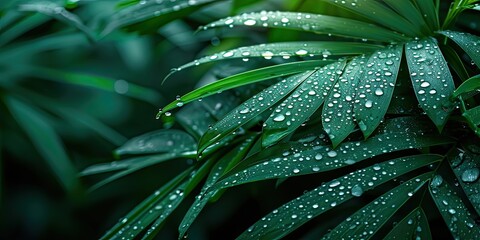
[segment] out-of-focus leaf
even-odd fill
[[[319,33],[324,34],[329,34],[353,38],[368,39],[376,41],[382,41],[387,42],[408,40],[409,39],[393,31],[371,24],[351,19],[331,16],[307,13],[287,12],[272,12],[263,11],[259,13],[247,13],[219,20],[206,25],[203,29],[226,26],[230,27],[237,26],[248,26],[267,27],[285,29],[289,29]]]
[[[265,147],[271,146],[294,131],[309,118],[313,115],[316,110],[322,105],[325,98],[341,74],[345,65],[345,61],[339,61],[339,62],[331,64],[319,69],[300,84],[298,88],[283,101],[275,109],[269,117],[264,123],[262,139],[262,145]]]
[[[300,84],[312,75],[316,71],[309,71],[307,72],[291,76],[273,85],[254,96],[240,105],[229,113],[205,133],[201,139],[199,145],[199,154],[207,147],[212,144],[219,141],[246,123],[273,106],[296,88]]]
[[[355,57],[351,62],[350,61],[337,82],[333,87],[322,109],[322,124],[332,142],[332,146],[336,147],[340,143],[352,132],[355,127],[354,114],[353,110],[354,99],[356,99],[356,90],[359,80],[362,76],[362,73],[366,60],[365,56]]]
[[[114,14],[103,32],[103,36],[118,28],[148,20],[157,17],[171,13],[179,12],[179,11],[184,9],[207,4],[215,2],[214,0],[178,0],[174,1],[166,0],[150,0],[146,1],[139,1],[138,4],[128,6],[120,11]]]
[[[422,36],[421,31],[414,25],[380,2],[376,1],[366,0],[346,0],[342,1],[334,0],[324,0],[330,3],[335,5],[349,10],[365,17],[380,25],[386,26],[401,33],[406,34],[410,36]]]
[[[461,47],[470,57],[475,64],[480,68],[480,37],[467,33],[462,32],[448,31],[439,32],[451,39]]]
[[[437,174],[430,184],[430,193],[447,226],[454,238],[459,239],[476,239],[480,234],[480,228],[479,226],[470,212],[464,204],[461,199],[447,182],[445,182],[441,176]]]
[[[156,105],[161,98],[159,93],[151,89],[128,82],[122,79],[113,79],[111,78],[81,73],[70,72],[52,69],[42,68],[33,68],[32,71],[36,73],[38,77],[39,77],[58,82],[71,84],[103,90],[109,92],[113,92],[121,94]]]
[[[78,29],[84,33],[92,40],[95,40],[95,36],[92,31],[88,27],[84,25],[81,19],[76,15],[68,11],[62,6],[53,2],[43,1],[38,2],[33,2],[22,4],[18,6],[19,11],[32,12],[37,12],[49,16],[53,17],[58,20],[66,23]]]
[[[431,38],[424,38],[426,39],[411,41],[406,44],[406,57],[413,87],[418,101],[420,105],[440,131],[442,130],[448,119],[449,115],[453,109],[453,104],[448,100],[455,88],[452,76],[448,68],[448,66],[439,48],[435,39]]]
[[[281,64],[253,70],[233,75],[219,80],[192,91],[186,94],[164,107],[158,116],[160,116],[163,112],[172,110],[177,107],[202,98],[215,94],[219,92],[239,87],[245,85],[262,81],[278,77],[282,77],[293,74],[317,68],[329,63],[333,61],[321,60],[312,60],[310,61],[305,61]]]
[[[370,167],[358,170],[349,174],[326,183],[317,188],[302,195],[278,208],[254,224],[238,237],[238,239],[277,239],[282,237],[293,231],[310,220],[327,211],[353,198],[360,197],[366,192],[384,183],[404,174],[419,168],[423,167],[441,160],[441,156],[435,155],[419,155],[400,158],[380,163]],[[381,174],[385,172],[388,174]],[[319,197],[322,199],[320,202]]]
[[[134,154],[146,154],[167,152],[171,153],[190,152],[196,150],[196,141],[188,134],[183,131],[179,130],[171,129],[163,129],[147,133],[133,138],[128,141],[122,146],[115,150],[115,154],[119,155]]]
[[[466,94],[470,92],[477,91],[480,89],[480,75],[477,75],[470,78],[463,83],[455,90],[451,96],[452,98],[456,98],[463,94]]]
[[[423,239],[428,240],[432,239],[430,229],[427,218],[422,208],[416,208],[402,220],[394,226],[394,227],[384,239],[388,240],[409,239]]]
[[[202,189],[195,199],[189,210],[185,215],[182,221],[179,226],[179,238],[183,237],[188,229],[197,217],[208,202],[213,196],[220,191],[208,191],[217,181],[224,173],[229,171],[232,167],[242,160],[248,153],[257,139],[257,136],[253,136],[248,138],[247,138],[237,147],[233,149],[218,161],[213,167]]]
[[[348,219],[339,224],[322,239],[359,239],[363,238],[367,239],[372,237],[410,198],[412,196],[431,178],[432,173],[426,173],[412,179],[389,191],[371,202],[367,205],[348,217]],[[352,187],[351,191],[354,195],[359,188]]]
[[[170,194],[175,193],[175,191],[184,180],[186,178],[192,173],[193,167],[192,167],[179,174],[139,204],[132,210],[121,219],[118,223],[108,230],[108,232],[100,239],[113,239],[119,235],[122,231],[128,229],[133,228],[138,222],[143,223],[143,228],[151,224],[158,216],[159,211],[155,208]],[[151,212],[149,211],[154,210]]]
[[[1,18],[2,26],[0,29],[0,46],[4,45],[10,42],[16,38],[32,29],[33,29],[46,22],[51,18],[40,14],[35,14],[21,19],[19,19],[15,16],[11,18],[16,22],[4,30],[5,26],[3,24],[4,20],[6,24],[9,19],[4,19],[5,15]],[[8,14],[14,13],[13,11],[9,11]]]
[[[412,25],[416,27],[415,31],[419,31],[425,34],[432,34],[432,32],[429,28],[424,20],[424,18],[415,5],[409,0],[405,1],[391,0],[384,0],[385,3],[397,12],[404,18],[409,21]],[[430,1],[431,3],[431,0],[423,0],[429,2]]]
[[[392,97],[398,74],[402,55],[403,45],[396,45],[384,50],[380,50],[371,55],[366,64],[367,68],[363,69],[363,74],[359,81],[356,92],[354,106],[355,118],[365,138],[371,135],[383,119],[388,109]]]
[[[262,57],[266,59],[271,59],[272,57],[279,56],[286,58],[294,56],[321,56],[325,58],[332,56],[353,55],[366,53],[374,51],[383,47],[383,46],[371,44],[354,42],[335,42],[318,41],[314,42],[284,42],[263,44],[243,47],[225,51],[198,59],[192,62],[186,64],[176,69],[176,72],[186,68],[220,60],[240,58]]]
[[[68,156],[60,139],[41,112],[40,112],[21,101],[13,97],[5,97],[5,103],[13,116],[17,122],[30,139],[38,152],[47,162],[61,184],[67,191],[72,192],[79,188],[79,184],[76,171]]]

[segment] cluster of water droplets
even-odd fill
[[[454,87],[453,79],[448,68],[448,66],[435,40],[430,38],[417,40],[407,43],[406,50],[408,64],[410,72],[410,76],[420,105],[431,118],[438,125],[446,121],[446,118],[452,109],[452,105],[448,98],[453,93]]]
[[[479,68],[480,66],[480,37],[467,33],[463,32],[459,32],[447,30],[448,31],[443,31],[442,33],[453,40],[469,55],[472,60],[471,64],[473,65],[476,64]]]
[[[360,197],[364,192],[373,188],[402,174],[409,169],[413,167],[418,167],[426,163],[419,163],[418,158],[412,157],[408,157],[381,163],[377,165],[363,169],[358,170],[349,174],[326,183],[315,189],[306,193],[290,202],[275,210],[260,220],[240,236],[258,238],[272,231],[288,233],[311,219],[328,210],[333,208],[346,201],[355,197]],[[326,153],[334,156],[336,153],[329,152]]]
[[[384,117],[391,99],[395,85],[398,71],[402,54],[402,46],[390,46],[389,48],[375,52],[371,56],[366,64],[363,75],[358,85],[355,103],[355,117],[357,120],[360,128],[364,133],[366,132],[371,133]]]
[[[455,173],[460,181],[460,185],[476,210],[480,213],[480,180],[479,182],[480,174],[480,155],[473,153],[469,151],[464,151],[459,149],[456,156],[451,159],[451,164]]]
[[[358,81],[363,72],[363,66],[365,63],[365,56],[359,56],[361,57],[354,58],[346,67],[343,73],[333,87],[323,107],[322,114],[322,122],[325,130],[328,134],[331,140],[335,142],[339,142],[349,135],[355,126],[353,108]]]
[[[301,85],[273,111],[269,118],[264,125],[264,129],[267,136],[273,132],[277,134],[281,131],[280,135],[285,135],[289,133],[289,129],[295,129],[303,123],[320,107],[339,75],[342,74],[343,63],[337,62],[326,66],[316,71],[305,79]],[[280,129],[286,129],[283,131]]]

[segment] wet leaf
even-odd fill
[[[479,215],[480,213],[480,184],[479,180],[480,172],[480,155],[475,155],[469,152],[458,151],[449,159],[449,161],[461,187],[474,208]],[[476,147],[478,146],[472,145],[470,147]]]
[[[416,208],[402,220],[394,226],[394,227],[384,239],[388,240],[403,239],[424,239],[428,240],[432,239],[427,217],[424,212],[422,208]]]
[[[362,74],[366,60],[365,56],[364,56],[354,58],[351,62],[349,62],[339,79],[333,87],[323,106],[322,115],[322,124],[332,142],[333,146],[335,147],[343,141],[354,129],[356,125],[355,122],[353,109],[354,99],[356,99],[356,88],[358,87],[358,83],[363,74]]]
[[[480,88],[480,75],[477,75],[470,78],[463,83],[455,90],[451,96],[453,98],[458,98],[460,95],[470,93],[468,92],[478,91]]]
[[[371,24],[351,19],[331,16],[308,13],[269,11],[264,11],[257,13],[246,13],[236,16],[225,18],[206,25],[203,29],[226,26],[230,27],[237,26],[246,26],[267,27],[285,29],[290,29],[325,34],[329,34],[347,37],[365,39],[388,42],[397,41],[403,41],[409,39],[401,35],[390,30]]]
[[[310,61],[305,61],[281,64],[253,70],[233,75],[219,80],[192,91],[182,96],[178,99],[167,105],[163,108],[159,115],[166,111],[169,111],[177,107],[188,103],[223,91],[258,82],[270,79],[289,75],[315,69],[333,61],[315,60]]]
[[[280,238],[293,231],[310,220],[331,209],[353,198],[359,197],[365,192],[406,173],[441,160],[441,156],[431,155],[420,155],[402,158],[399,158],[385,162],[380,163],[370,167],[358,170],[349,174],[326,183],[317,188],[302,195],[278,208],[254,224],[238,237],[238,239],[275,239]]]
[[[436,12],[436,8],[435,4],[433,0],[414,0],[414,2],[421,12],[421,14],[424,18],[431,30],[432,29],[439,29],[440,27],[439,22],[438,15]]]
[[[270,116],[265,122],[263,127],[262,144],[265,147],[269,146],[274,144],[297,129],[302,124],[322,105],[329,92],[341,74],[345,65],[345,62],[338,62],[326,66],[317,70],[307,78],[283,101],[275,109]]]
[[[406,45],[406,57],[412,82],[417,99],[423,109],[432,120],[439,130],[442,130],[448,119],[449,115],[453,109],[453,104],[449,101],[449,97],[453,92],[455,87],[452,76],[445,60],[439,48],[435,39],[431,38],[426,38],[421,40],[408,42]]]
[[[433,173],[426,173],[412,179],[389,191],[371,202],[350,216],[326,235],[323,239],[369,239],[407,202],[431,177]],[[352,188],[350,193],[354,194],[356,189]],[[407,239],[415,239],[413,238],[404,238]]]
[[[416,26],[408,21],[386,6],[381,3],[382,2],[367,0],[346,0],[342,1],[334,0],[325,0],[328,2],[335,5],[349,10],[353,12],[363,16],[371,20],[375,23],[385,26],[402,33],[406,34],[410,36],[417,36],[422,35]]]
[[[36,12],[52,17],[56,19],[72,26],[83,32],[88,37],[95,42],[95,36],[93,33],[93,31],[83,24],[82,20],[76,15],[68,11],[62,6],[58,4],[53,2],[42,1],[38,2],[32,3],[34,2],[19,5],[18,8],[19,11],[32,12]]]
[[[292,91],[300,84],[312,75],[316,71],[309,71],[301,74],[294,75],[282,80],[259,93],[243,103],[229,113],[204,134],[199,144],[199,152],[202,152],[205,148],[214,143],[219,141],[236,130],[237,129],[257,116],[272,107]]]
[[[228,153],[214,165],[203,187],[200,192],[196,197],[195,200],[186,214],[185,214],[183,219],[179,226],[179,238],[183,237],[186,233],[186,232],[208,202],[213,196],[220,191],[208,191],[218,180],[224,173],[228,171],[245,157],[255,143],[257,136],[253,136],[248,138],[244,141],[238,146]]]
[[[403,45],[399,45],[397,46],[392,46],[387,49],[378,51],[371,55],[368,61],[358,84],[355,97],[354,106],[355,118],[361,130],[366,138],[371,135],[383,119],[388,109],[393,93],[397,77],[402,56]]]
[[[480,37],[467,33],[462,32],[458,32],[447,30],[449,31],[445,31],[439,32],[442,34],[446,36],[451,39],[463,49],[469,56],[476,65],[480,68]]]
[[[476,239],[480,234],[480,228],[472,215],[464,204],[461,199],[447,182],[443,180],[432,181],[430,185],[430,193],[447,226],[454,238],[459,239]],[[439,174],[436,179],[443,179]]]

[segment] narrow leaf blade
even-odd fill
[[[422,208],[416,208],[414,210],[398,223],[394,227],[385,238],[386,240],[405,239],[424,239],[428,240],[432,239],[430,229],[427,218]]]
[[[439,33],[441,33],[451,39],[461,47],[469,56],[472,60],[477,66],[479,69],[480,67],[480,37],[468,33],[451,31],[443,31]]]
[[[455,87],[452,76],[448,68],[448,66],[437,44],[435,39],[430,38],[426,38],[421,40],[408,42],[406,45],[406,57],[413,87],[418,101],[420,105],[440,131],[444,127],[453,108],[453,104],[449,101],[449,97],[453,92]]]

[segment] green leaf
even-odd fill
[[[50,18],[40,14],[36,14],[32,15],[25,18],[21,19],[15,21],[15,25],[12,26],[4,31],[2,30],[6,29],[3,26],[0,30],[2,31],[0,35],[0,46],[2,46],[10,42],[16,38],[29,31],[48,21]],[[2,15],[2,22],[7,20]]]
[[[128,141],[122,146],[116,149],[115,151],[115,155],[137,154],[146,154],[167,152],[172,153],[195,152],[196,148],[196,141],[188,134],[183,131],[174,129],[163,129],[147,133],[133,138]]]
[[[442,45],[441,49],[447,62],[460,78],[460,80],[464,81],[468,79],[469,75],[460,57],[457,53],[451,46],[447,45]]]
[[[184,9],[207,4],[215,2],[214,0],[198,0],[194,1],[188,0],[178,0],[174,1],[141,1],[137,4],[129,6],[115,13],[111,18],[108,24],[101,35],[105,35],[109,33],[118,28],[148,20],[154,18],[171,13],[179,12]]]
[[[219,141],[243,125],[273,106],[287,95],[306,79],[310,77],[316,71],[309,71],[307,72],[291,76],[273,85],[254,96],[240,105],[229,113],[205,133],[201,139],[199,145],[199,153],[201,153],[205,148],[214,143]]]
[[[354,120],[353,105],[356,93],[355,90],[362,75],[362,72],[365,66],[366,61],[365,56],[355,57],[351,62],[349,62],[341,76],[334,86],[323,106],[322,115],[322,124],[332,142],[333,146],[335,147],[339,144],[352,132],[356,125]]]
[[[480,213],[480,182],[478,181],[480,173],[480,165],[479,156],[473,154],[469,152],[463,152],[457,151],[449,160],[451,166],[459,182],[461,187],[474,208],[479,215]],[[469,147],[473,147],[478,148],[478,147],[474,145],[470,145]]]
[[[348,220],[345,220],[326,235],[323,239],[368,239],[374,236],[374,235],[410,198],[412,196],[431,178],[432,173],[426,173],[411,179],[389,191],[371,202],[353,214],[348,217]],[[361,192],[359,188],[355,188],[356,184],[351,190],[352,194]],[[412,238],[404,238],[407,239],[414,239]]]
[[[468,121],[477,126],[476,132],[477,131],[479,131],[478,126],[480,126],[480,106],[476,106],[476,107],[469,109],[462,114],[466,117],[467,117]]]
[[[253,136],[245,139],[240,145],[236,147],[216,163],[213,167],[203,187],[188,211],[184,216],[182,221],[179,226],[179,238],[183,237],[191,225],[195,220],[202,210],[213,196],[220,191],[208,191],[210,187],[214,185],[223,174],[231,169],[235,165],[245,157],[251,149],[253,145],[256,142],[257,136]]]
[[[415,5],[409,0],[397,1],[399,0],[385,0],[384,2],[398,13],[404,18],[408,20],[414,27],[415,25],[415,31],[421,32],[426,35],[430,35],[433,33],[432,32],[428,27],[425,21],[424,22],[424,18]],[[432,1],[430,0],[423,0],[426,1]]]
[[[358,163],[383,154],[415,148],[420,148],[447,144],[453,143],[453,139],[441,137],[437,135],[431,136],[418,134],[411,132],[409,133],[394,133],[375,136],[363,142],[349,142],[340,144],[337,149],[333,150],[328,146],[322,145],[322,142],[316,141],[307,146],[303,143],[291,143],[279,144],[275,146],[264,150],[246,159],[240,163],[223,177],[216,186],[219,188],[229,187],[242,184],[269,179],[283,178],[324,172],[346,167],[350,165]]]
[[[6,97],[4,101],[14,118],[32,142],[39,154],[45,159],[56,176],[61,185],[65,188],[65,190],[71,193],[79,188],[79,183],[77,177],[76,169],[71,162],[60,139],[43,114],[25,103],[13,97]]]
[[[107,163],[103,163],[94,165],[87,168],[79,175],[84,176],[95,174],[108,172],[122,170],[98,182],[91,187],[90,187],[89,191],[92,192],[108,184],[132,173],[153,165],[170,160],[177,159],[183,157],[187,157],[191,158],[195,157],[195,152],[191,153],[190,151],[185,153],[168,153],[153,155],[142,157],[138,157],[124,160]]]
[[[91,29],[84,25],[81,19],[76,15],[68,11],[62,6],[56,3],[52,2],[37,2],[35,3],[28,3],[19,5],[18,8],[19,11],[32,12],[37,12],[45,15],[50,16],[56,19],[72,26],[83,32],[88,37],[94,42],[96,38]]]
[[[459,197],[449,184],[444,181],[440,175],[436,175],[430,186],[430,193],[448,228],[455,239],[476,239],[480,234],[480,228],[472,215]]]
[[[203,29],[207,29],[215,27],[251,26],[298,30],[324,34],[329,34],[353,38],[366,39],[377,41],[389,42],[396,41],[404,41],[409,39],[401,35],[390,30],[371,24],[346,18],[307,13],[263,11],[259,13],[246,13],[236,16],[225,18],[206,25]]]
[[[120,79],[116,79],[88,74],[71,72],[52,69],[44,68],[38,68],[34,67],[30,70],[36,73],[39,77],[57,82],[71,84],[79,86],[88,87],[115,93],[123,94],[130,97],[156,105],[161,98],[160,94],[154,90]]]
[[[192,167],[179,174],[139,204],[132,210],[127,214],[116,224],[111,228],[108,231],[101,239],[111,239],[118,238],[118,236],[121,232],[126,230],[132,228],[139,222],[143,224],[143,228],[144,228],[153,222],[158,216],[161,211],[155,211],[156,206],[157,206],[165,199],[167,195],[175,191],[188,175],[192,173],[193,167]],[[148,212],[151,210],[155,210],[150,213]]]
[[[400,158],[380,163],[376,165],[355,171],[349,174],[326,183],[317,188],[302,195],[278,208],[257,222],[241,235],[237,239],[277,239],[282,237],[293,231],[310,220],[331,209],[355,197],[359,197],[365,192],[375,188],[384,183],[413,170],[423,167],[441,160],[441,156],[435,155],[419,155]],[[318,201],[320,197],[323,201]],[[385,172],[388,174],[381,174]]]
[[[276,56],[280,56],[284,58],[289,58],[293,56],[320,56],[327,58],[330,56],[354,55],[366,53],[382,48],[383,46],[365,43],[349,42],[340,42],[314,41],[308,42],[305,41],[301,42],[287,42],[271,43],[242,47],[225,51],[198,59],[192,62],[186,64],[176,69],[178,71],[189,67],[220,60],[240,58],[261,57],[268,59]]]
[[[406,57],[413,87],[418,101],[420,105],[437,127],[441,131],[448,120],[449,115],[453,109],[453,104],[449,101],[449,97],[453,92],[455,87],[452,76],[448,68],[448,66],[439,48],[435,39],[431,38],[425,38],[425,39],[408,42],[406,45]]]
[[[480,75],[477,75],[470,78],[463,83],[455,90],[451,96],[453,98],[458,98],[460,95],[475,91],[478,91],[480,88]]]
[[[421,14],[424,18],[431,30],[440,28],[438,13],[437,15],[436,11],[436,7],[433,0],[414,0],[415,3],[418,7],[421,12]]]
[[[347,9],[351,11],[367,18],[371,20],[375,23],[385,26],[402,33],[406,34],[410,36],[418,36],[422,34],[415,25],[411,23],[386,6],[381,3],[377,1],[367,0],[346,0],[342,1],[332,0],[323,0],[330,3],[343,8]]]
[[[474,63],[480,68],[480,37],[468,33],[451,31],[442,31],[440,33],[446,36],[451,39],[457,44],[469,55],[473,62]]]
[[[302,82],[298,88],[283,101],[276,108],[265,122],[263,127],[262,144],[265,147],[269,146],[274,144],[297,129],[302,124],[322,105],[325,98],[341,74],[345,65],[344,61],[339,62],[328,65],[316,71]]]
[[[405,239],[424,239],[428,240],[432,239],[430,228],[428,223],[428,219],[424,212],[422,208],[416,208],[402,220],[394,226],[394,227],[384,239],[386,240]],[[396,196],[402,196],[401,194]]]
[[[367,66],[363,71],[363,75],[360,79],[356,91],[354,106],[355,118],[366,139],[371,135],[383,119],[388,109],[393,93],[402,56],[403,45],[396,45],[384,50],[380,50],[371,55],[366,65]]]
[[[219,80],[192,91],[186,94],[164,107],[161,112],[157,115],[159,117],[162,113],[196,100],[227,90],[235,88],[249,84],[258,82],[278,77],[282,77],[293,74],[303,72],[317,68],[321,66],[332,62],[333,61],[321,60],[311,60],[309,61],[303,61],[276,65],[257,69],[233,75]]]

